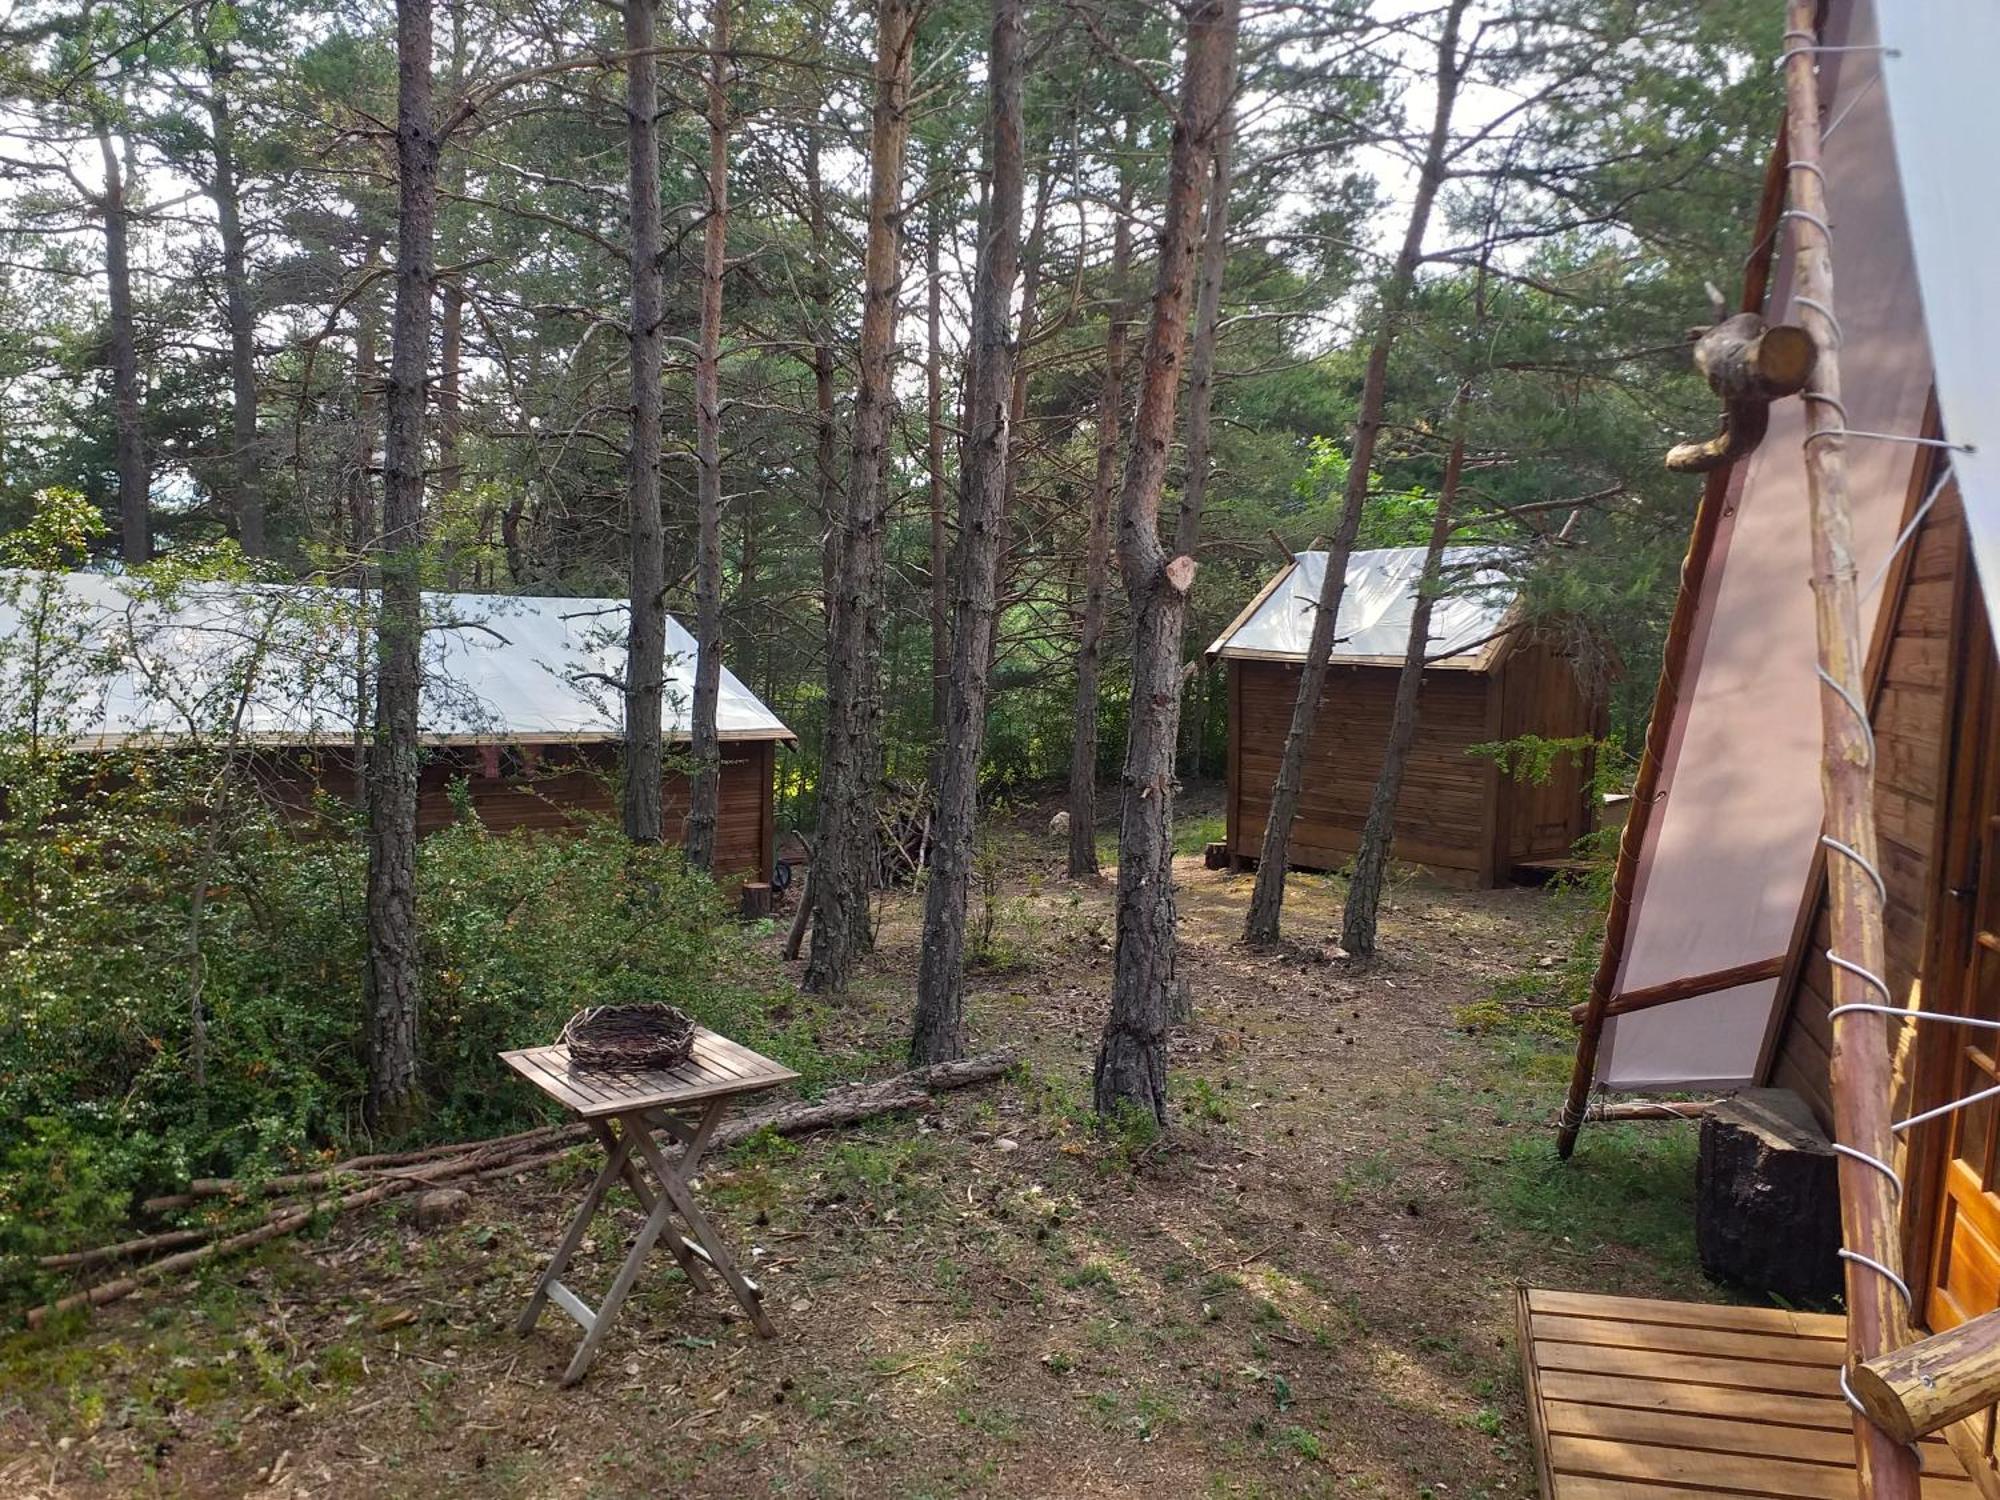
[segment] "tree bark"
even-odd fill
[[[108,120],[101,117],[94,123],[104,172],[104,189],[98,204],[104,229],[115,437],[122,553],[127,564],[145,563],[151,556],[149,485],[130,255],[130,212],[124,166]]]
[[[465,295],[459,280],[464,272],[455,270],[452,279],[440,285],[440,366],[436,394],[437,422],[437,511],[442,530],[440,564],[446,589],[457,590],[463,583],[458,532],[464,520],[455,513],[464,476],[460,457]],[[464,0],[449,0],[451,39],[448,76],[449,98],[454,101],[463,96],[468,48]],[[441,166],[447,199],[454,203],[465,195],[464,153],[456,153]],[[460,236],[454,232],[457,214],[441,213],[440,237],[448,263],[461,262]]]
[[[946,454],[943,385],[941,243],[945,218],[941,195],[932,198],[926,253],[926,454],[929,510],[931,694],[932,727],[941,745],[945,730],[946,699],[950,668],[949,523],[946,511]]]
[[[1160,539],[1160,499],[1168,465],[1190,310],[1203,187],[1215,134],[1226,106],[1237,28],[1237,0],[1202,0],[1188,12],[1185,75],[1174,133],[1151,318],[1141,358],[1139,395],[1119,505],[1118,556],[1133,623],[1133,668],[1121,819],[1113,992],[1092,1075],[1095,1108],[1104,1116],[1134,1109],[1164,1122],[1167,1107],[1165,1038],[1174,1010],[1176,948],[1172,824],[1183,621],[1195,564],[1185,552],[1169,557]]]
[[[259,557],[268,551],[262,490],[263,455],[259,438],[258,401],[255,362],[255,317],[249,290],[247,239],[241,219],[234,117],[229,92],[236,68],[222,45],[205,40],[203,49],[209,85],[207,108],[210,120],[211,154],[210,196],[215,206],[222,261],[232,394],[231,428],[234,511],[238,541],[246,553]]]
[[[1043,165],[1023,255],[1019,320],[1009,406],[1010,441],[1000,519],[996,581],[996,602],[1009,596],[1013,549],[1011,531],[1026,451],[1026,420],[1030,390],[1030,367],[1024,355],[1035,333],[1045,269],[1045,245],[1048,214],[1053,195],[1055,166],[1053,158]],[[998,657],[1001,642],[997,624],[991,635],[988,666],[989,675]]]
[[[1446,170],[1451,118],[1464,69],[1458,50],[1461,23],[1471,0],[1449,0],[1436,49],[1434,115],[1403,243],[1383,292],[1377,332],[1366,365],[1340,521],[1330,545],[1309,645],[1272,795],[1260,850],[1260,863],[1245,926],[1245,940],[1258,945],[1278,942],[1292,825],[1300,798],[1305,758],[1317,719],[1345,583],[1345,574],[1368,495],[1370,470],[1382,421],[1388,363],[1412,289],[1434,203]]]
[[[1023,0],[993,0],[988,72],[990,193],[971,312],[972,355],[967,400],[968,423],[959,486],[958,539],[953,568],[953,624],[944,739],[939,758],[938,797],[910,1057],[914,1066],[946,1061],[964,1055],[963,966],[974,847],[978,783],[996,602],[997,573],[1008,478],[1016,352],[1010,315],[1019,268],[1024,179],[1022,101]]]
[[[811,332],[814,385],[815,495],[818,516],[824,529],[822,548],[822,588],[830,602],[838,569],[839,544],[842,531],[841,479],[837,463],[837,427],[835,415],[835,362],[831,340],[834,295],[829,250],[829,227],[822,170],[818,121],[807,133],[805,161],[815,316]],[[830,609],[827,644],[832,649]]]
[[[1096,463],[1085,549],[1083,614],[1080,621],[1077,660],[1076,723],[1068,792],[1069,830],[1068,873],[1071,878],[1095,878],[1100,874],[1096,844],[1096,807],[1101,656],[1107,620],[1110,564],[1110,515],[1117,484],[1123,407],[1126,324],[1125,282],[1129,271],[1133,183],[1128,164],[1121,172],[1108,294],[1110,299],[1097,413]]]
[[[1190,361],[1187,426],[1186,478],[1176,519],[1175,551],[1189,555],[1195,554],[1212,462],[1212,415],[1216,358],[1224,282],[1227,265],[1232,164],[1231,159],[1235,70],[1232,65],[1228,86],[1229,96],[1215,134],[1200,257],[1195,325]]]
[[[1227,108],[1216,133],[1200,257],[1196,314],[1190,365],[1186,446],[1186,476],[1177,515],[1175,551],[1195,556],[1212,464],[1212,416],[1215,370],[1224,280],[1227,267],[1235,72],[1232,67]],[[1199,771],[1200,735],[1206,718],[1201,690],[1206,678],[1198,676],[1195,680],[1195,769]]]
[[[1471,394],[1470,382],[1460,384],[1454,403],[1453,434],[1414,605],[1405,656],[1400,670],[1384,755],[1358,845],[1343,911],[1341,946],[1353,955],[1366,957],[1375,951],[1378,911],[1393,840],[1394,816],[1418,721],[1418,700],[1430,642],[1430,626],[1465,459],[1467,417]]]
[[[630,610],[624,689],[625,748],[621,808],[623,832],[636,843],[659,843],[662,837],[663,717],[666,624],[664,539],[660,501],[662,318],[660,175],[656,40],[658,0],[628,0],[624,7],[625,43],[628,54],[626,94],[630,220],[629,270],[631,283],[630,386],[632,425],[628,449],[627,493],[629,534]]]
[[[426,385],[431,311],[435,294],[434,240],[440,143],[432,109],[432,24],[429,0],[397,0],[399,222],[379,569],[381,584],[377,631],[377,700],[375,733],[370,759],[368,898],[369,953],[368,1114],[374,1125],[392,1132],[408,1127],[418,1103],[419,940],[415,893]]]
[[[722,479],[719,366],[728,227],[729,103],[726,89],[729,41],[729,0],[713,0],[706,106],[709,152],[701,282],[701,323],[694,378],[697,462],[696,663],[691,727],[693,774],[684,848],[689,865],[705,872],[713,868],[719,814],[720,758],[717,723],[722,647],[722,566],[721,543]]]
[[[803,987],[826,994],[845,990],[855,960],[870,945],[868,898],[875,866],[875,791],[881,768],[880,717],[881,604],[888,494],[887,473],[901,248],[901,197],[916,7],[910,0],[880,0],[871,136],[868,223],[852,452],[829,611],[826,717],[812,891],[816,919]]]

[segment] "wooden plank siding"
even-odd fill
[[[1536,640],[1509,653],[1502,670],[1503,738],[1514,739],[1530,734],[1549,739],[1595,738],[1605,730],[1604,709],[1579,690],[1573,664],[1551,641]],[[1504,782],[1500,793],[1506,817],[1504,855],[1512,863],[1564,858],[1591,827],[1595,751],[1563,755],[1545,782]]]
[[[1954,493],[1940,498],[1909,545],[1911,551],[1874,669],[1873,721],[1877,740],[1876,821],[1881,869],[1888,893],[1885,923],[1890,984],[1898,1004],[1907,1002],[1920,983],[1924,966],[1940,799],[1944,777],[1952,635],[1958,589],[1969,563],[1962,513]],[[1781,1022],[1768,1071],[1770,1083],[1799,1092],[1828,1129],[1832,1116],[1829,1074],[1831,974],[1824,955],[1829,939],[1823,875],[1814,883],[1789,992],[1781,996]],[[1899,1092],[1907,1092],[1908,1071],[1899,1068]],[[1897,1100],[1898,1113],[1907,1112],[1908,1097]]]
[[[1397,808],[1394,854],[1451,878],[1494,885],[1522,861],[1562,856],[1589,829],[1588,767],[1567,756],[1543,786],[1525,786],[1502,778],[1492,760],[1468,754],[1471,746],[1529,733],[1552,738],[1594,733],[1600,710],[1582,691],[1567,659],[1550,644],[1529,642],[1506,654],[1497,673],[1439,669],[1426,674],[1420,693],[1417,728]],[[1336,870],[1352,857],[1382,765],[1399,668],[1335,665],[1330,671],[1307,762],[1291,847],[1296,866]],[[1230,723],[1226,835],[1231,855],[1239,861],[1256,859],[1300,677],[1295,663],[1228,659]]]
[[[497,832],[522,831],[565,832],[592,816],[616,820],[619,812],[615,780],[620,749],[612,743],[530,747],[435,747],[425,750],[420,775],[418,819],[420,834],[436,832],[456,819],[451,784],[462,779],[473,810],[485,826]],[[723,743],[715,871],[723,881],[770,880],[775,836],[773,798],[774,741]],[[330,750],[260,751],[254,763],[260,786],[276,805],[308,817],[315,792],[349,800],[356,795],[355,763],[351,752]],[[669,841],[677,840],[689,806],[690,786],[688,775],[670,766],[663,777],[663,824]]]

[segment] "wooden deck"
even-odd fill
[[[1851,1414],[1836,1384],[1846,1336],[1843,1317],[1758,1308],[1679,1303],[1523,1289],[1519,1309],[1520,1343],[1543,1500],[1696,1500],[1700,1497],[1782,1497],[1786,1500],[1860,1500],[1854,1472]],[[1922,1443],[1925,1500],[1977,1500],[1978,1492],[1940,1437]]]

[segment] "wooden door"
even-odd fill
[[[1982,629],[1967,632],[1970,654],[1960,694],[1943,839],[1937,937],[1924,1007],[2000,1021],[2000,695],[1996,695],[1990,636]],[[1923,1127],[1948,1131],[1932,1190],[1934,1222],[1923,1322],[1938,1332],[2000,1306],[2000,1096],[1960,1110],[1945,1124]],[[1932,1074],[1935,1097],[1916,1100],[1918,1110],[2000,1087],[2000,1032],[1940,1026],[1930,1044],[1945,1050],[1949,1063]]]

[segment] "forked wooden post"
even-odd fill
[[[1887,1000],[1856,968],[1876,976],[1886,971],[1883,913],[1878,883],[1871,736],[1865,717],[1856,565],[1853,552],[1827,194],[1821,163],[1821,122],[1817,75],[1817,0],[1788,0],[1784,63],[1796,307],[1819,349],[1814,380],[1806,392],[1805,464],[1808,482],[1813,588],[1821,675],[1823,831],[1834,842],[1827,861],[1835,1007],[1880,1004]],[[1907,1312],[1898,1284],[1900,1253],[1892,1163],[1891,1076],[1887,1017],[1851,1010],[1833,1021],[1831,1076],[1836,1138],[1849,1152],[1839,1162],[1850,1368],[1910,1342]],[[1867,1500],[1911,1500],[1919,1494],[1919,1468],[1912,1450],[1864,1414],[1855,1418],[1859,1492]]]

